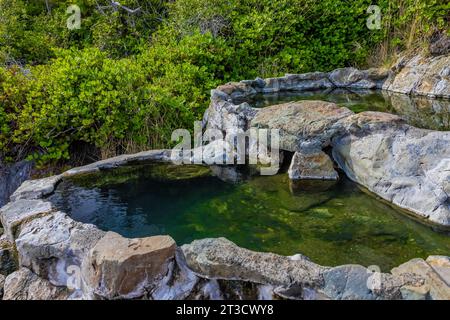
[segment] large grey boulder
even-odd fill
[[[97,229],[95,226],[74,221],[63,212],[58,212],[36,218],[23,223],[17,238],[15,242],[19,259],[20,266],[25,267],[29,269],[41,277],[48,280],[53,284],[59,286],[66,286],[74,271],[80,269],[83,262],[90,250],[103,236],[105,232]]]
[[[3,300],[65,300],[69,298],[69,292],[66,287],[58,287],[53,285],[48,281],[41,278],[26,268],[20,268],[19,270],[9,275],[4,282],[4,291]]]
[[[390,91],[410,94],[444,97],[450,97],[450,54],[434,57],[425,57],[418,55],[411,58],[405,57],[401,57],[397,63],[393,67],[395,74],[388,79],[383,85],[383,89]]]
[[[404,124],[401,118],[390,114],[374,112],[364,112],[341,121],[348,133],[334,137],[332,142],[334,159],[350,179],[361,184],[384,199],[400,207],[408,210],[422,218],[435,223],[446,226],[450,226],[450,132],[442,132],[418,129]]]
[[[321,101],[299,101],[267,107],[258,112],[251,122],[251,126],[260,129],[280,129],[280,149],[293,152],[311,148],[320,149],[325,146],[329,145],[330,140],[341,128],[336,125],[338,121],[353,114],[353,112],[346,108],[342,108],[333,103]]]
[[[439,57],[432,59],[428,62],[428,67],[420,82],[413,90],[415,94],[421,95],[436,96],[445,97],[450,98],[450,55],[447,56]]]

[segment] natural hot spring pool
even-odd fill
[[[376,90],[368,90],[350,91],[346,89],[335,89],[324,91],[286,92],[271,94],[262,94],[254,96],[248,101],[253,107],[260,108],[271,105],[301,100],[320,100],[333,102],[341,106],[346,107],[355,112],[370,111],[377,111],[397,114],[405,118],[408,123],[416,127],[428,129],[450,131],[450,99],[433,99],[417,96],[413,97],[408,95]],[[236,101],[237,104],[244,101]]]
[[[271,176],[255,176],[237,184],[227,183],[212,175],[208,167],[161,165],[127,167],[79,177],[66,179],[58,185],[55,193],[48,198],[59,208],[70,214],[76,220],[94,224],[104,230],[111,230],[128,237],[140,237],[161,234],[170,234],[180,244],[207,237],[225,237],[244,247],[259,251],[268,251],[286,255],[302,253],[318,263],[329,266],[351,263],[366,265],[378,265],[385,271],[412,258],[435,254],[450,255],[450,237],[414,221],[359,189],[357,185],[344,178],[336,185],[325,191],[297,191],[294,196],[290,190],[287,174]]]

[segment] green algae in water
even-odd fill
[[[361,191],[357,185],[345,179],[325,191],[298,191],[292,194],[286,173],[273,176],[256,176],[237,184],[226,183],[211,175],[206,167],[196,166],[152,165],[115,170],[64,180],[49,199],[59,208],[67,212],[76,220],[97,225],[100,229],[118,232],[127,237],[142,237],[160,234],[170,234],[179,245],[207,237],[225,237],[246,248],[258,251],[273,252],[284,255],[302,253],[318,263],[331,266],[352,263],[366,265],[378,265],[385,271],[410,259],[420,257],[425,258],[430,255],[450,255],[450,237],[432,230],[427,226],[417,223],[388,205]]]

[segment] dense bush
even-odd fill
[[[171,130],[181,127],[192,128],[192,121],[200,118],[208,104],[209,90],[223,82],[259,76],[278,76],[288,72],[325,71],[347,65],[364,66],[376,48],[382,48],[386,54],[419,46],[421,41],[433,28],[448,29],[449,2],[442,0],[380,0],[378,4],[382,9],[384,27],[380,30],[370,30],[366,27],[367,9],[372,0],[186,0],[180,1],[158,0],[121,0],[121,8],[106,0],[81,0],[76,2],[81,7],[82,21],[80,29],[70,30],[65,26],[69,15],[66,11],[73,1],[49,1],[0,0],[0,61],[3,66],[0,70],[0,160],[16,160],[29,157],[44,163],[70,159],[74,144],[84,143],[95,147],[100,157],[152,148],[169,146]],[[131,14],[127,8],[139,10]]]

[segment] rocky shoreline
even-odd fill
[[[69,170],[59,175],[43,179],[26,181],[11,195],[9,203],[0,209],[0,294],[5,299],[302,299],[450,299],[450,257],[438,256],[411,260],[385,274],[356,264],[331,267],[317,265],[301,254],[289,257],[268,253],[260,253],[241,248],[224,238],[197,240],[179,247],[171,237],[163,235],[138,239],[127,239],[113,232],[105,232],[94,226],[72,220],[66,213],[58,211],[45,199],[63,178],[129,165],[172,161],[171,150],[154,150],[131,155],[124,155]],[[410,60],[401,60],[390,70],[373,69],[362,71],[352,68],[339,69],[329,73],[318,72],[277,78],[249,80],[223,85],[211,91],[211,104],[204,117],[204,128],[217,129],[228,134],[251,128],[275,128],[281,130],[281,150],[294,154],[289,170],[291,180],[313,179],[334,180],[338,178],[334,162],[352,179],[386,200],[430,222],[450,227],[450,133],[419,129],[408,125],[398,116],[378,112],[364,112],[357,114],[331,103],[320,101],[295,102],[256,110],[245,102],[235,105],[234,100],[245,99],[259,93],[341,87],[353,89],[383,89],[411,94],[450,97],[450,56],[425,59],[415,57]],[[324,151],[331,147],[331,157]]]

